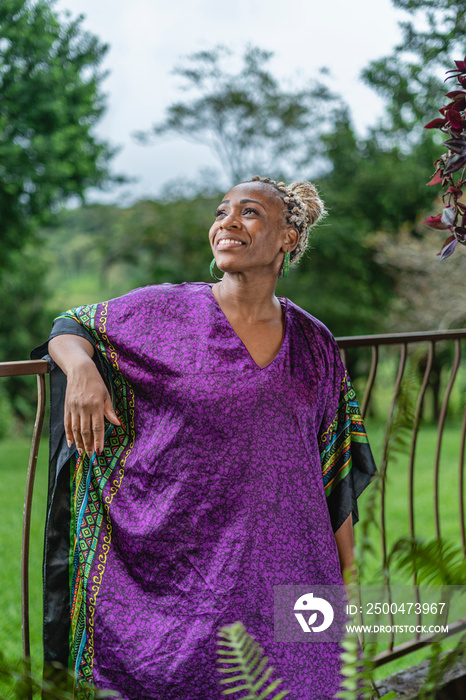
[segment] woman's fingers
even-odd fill
[[[112,424],[117,425],[121,425],[121,422],[115,412],[111,400],[110,395],[108,395],[104,403],[104,415]]]
[[[92,422],[93,432],[93,448],[97,453],[98,455],[102,454],[104,445],[105,427],[103,409],[100,413],[94,414]]]
[[[65,428],[65,435],[68,446],[70,448],[74,442],[74,437],[72,429],[72,419],[71,414],[65,406],[64,426]]]
[[[91,415],[87,414],[70,414],[71,437],[65,426],[66,436],[69,446],[74,442],[80,455],[85,451],[90,457],[96,452],[100,455],[103,450],[105,430],[104,418],[103,411],[97,411]]]
[[[71,423],[73,439],[77,450],[80,455],[82,455],[84,450],[84,444],[83,439],[81,433],[80,420],[80,416],[72,413],[71,418]]]
[[[83,446],[84,444],[84,451],[90,456],[94,453],[94,437],[92,416],[85,414],[81,416],[80,426],[80,430]]]
[[[104,394],[100,400],[94,394],[86,400],[71,400],[66,404],[65,413],[65,434],[69,446],[74,443],[80,455],[85,451],[90,457],[95,451],[99,456],[103,452],[105,433],[105,417],[114,425],[122,425],[115,412],[110,396],[105,388]]]

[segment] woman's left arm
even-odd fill
[[[353,578],[354,574],[354,541],[352,519],[352,514],[350,514],[335,533],[335,537],[340,561],[340,565],[344,581],[346,577]]]

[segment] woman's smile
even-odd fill
[[[245,245],[244,241],[230,237],[220,237],[217,241],[217,249],[222,249],[238,247]]]

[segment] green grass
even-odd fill
[[[22,513],[27,464],[30,444],[25,438],[0,442],[0,511],[2,515],[0,522],[0,649],[9,660],[21,658],[20,587],[20,560]],[[47,442],[43,441],[39,455],[32,518],[31,541],[31,641],[33,668],[39,672],[41,667],[41,618],[42,614],[41,579],[43,532],[46,505],[47,461]],[[458,467],[460,436],[460,425],[452,423],[445,429],[440,467],[440,511],[442,535],[458,545],[460,541],[459,524]],[[426,539],[433,538],[435,534],[433,514],[433,465],[436,442],[436,426],[423,425],[419,434],[416,461],[415,492],[415,521],[416,533]],[[408,534],[408,475],[406,455],[399,455],[397,460],[389,463],[386,502],[389,545],[398,538]],[[377,671],[378,679],[429,656],[429,649],[424,649],[382,667]],[[376,460],[380,458],[384,427],[380,422],[368,420],[367,427]],[[368,578],[377,571],[381,564],[373,558],[367,560]],[[362,518],[369,494],[369,488],[359,500],[360,514]],[[380,552],[380,533],[373,531],[374,547]],[[454,645],[454,637],[444,642],[445,649]]]

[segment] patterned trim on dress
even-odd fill
[[[336,486],[350,471],[352,466],[351,453],[351,442],[368,443],[368,440],[360,410],[350,378],[345,371],[341,386],[340,398],[335,418],[331,425],[321,435],[319,441],[319,448],[321,460],[325,494],[327,498]]]
[[[78,681],[82,679],[91,684],[93,676],[94,646],[94,617],[96,600],[104,574],[112,533],[110,506],[122,482],[127,458],[134,444],[134,395],[130,386],[123,378],[119,369],[117,353],[106,335],[107,303],[99,305],[90,305],[77,308],[61,315],[77,321],[88,330],[102,356],[111,362],[112,371],[113,400],[116,412],[129,432],[123,427],[110,424],[105,433],[104,451],[100,457],[95,454],[90,459],[86,454],[77,458],[72,483],[72,510],[71,615],[70,648],[72,662]],[[101,549],[92,581],[89,580],[99,541],[101,541]],[[104,496],[104,489],[111,478],[110,489]],[[98,306],[102,309],[97,316]]]

